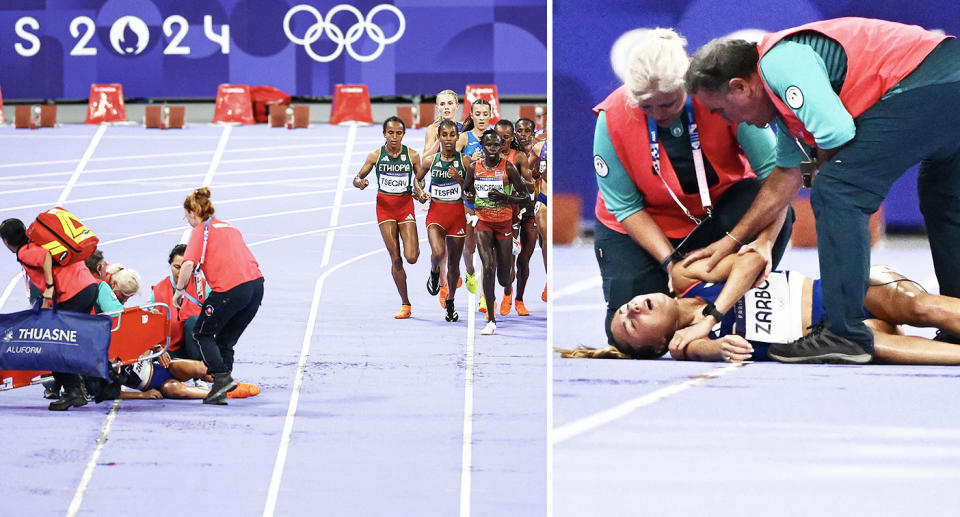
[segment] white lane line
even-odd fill
[[[59,207],[65,201],[79,177],[83,171],[103,136],[108,126],[102,124],[97,130],[94,136],[81,159],[78,163],[56,203]]]
[[[86,490],[92,477],[96,463],[99,458],[112,426],[120,407],[120,399],[116,399],[113,404],[99,436],[93,453],[87,464],[76,491],[67,512],[67,517],[75,517],[79,510]]]
[[[184,193],[182,188],[169,189],[150,191],[143,191],[123,194],[82,198],[75,199],[70,202],[74,205],[80,203],[137,197],[152,196],[160,194],[179,193]],[[231,188],[237,188],[266,185],[272,185],[277,183],[275,180],[268,180],[266,181],[244,182],[237,183],[217,184],[218,189]],[[13,210],[43,207],[48,207],[50,203],[38,203],[7,208],[7,210]],[[294,192],[292,195],[298,194]]]
[[[587,304],[565,305],[554,305],[552,309],[553,313],[564,312],[597,311],[606,311],[606,304],[599,302],[600,303]]]
[[[277,237],[249,243],[248,246],[255,246],[293,238],[301,237],[314,234],[328,233],[328,234],[338,230],[363,226],[376,225],[377,221],[366,221],[368,222],[355,223],[302,232],[294,234],[287,234]]]
[[[590,289],[594,289],[602,286],[602,279],[599,274],[565,286],[557,290],[550,294],[550,299],[554,300],[579,293]]]
[[[151,169],[158,169],[177,168],[209,165],[210,161],[196,161],[194,162],[170,162],[147,164],[139,163],[129,166],[89,169],[87,173],[98,173],[132,171],[139,171]],[[329,157],[340,156],[340,153],[321,153],[319,154],[272,156],[258,158],[234,159],[220,160],[221,164],[244,164],[252,162],[288,160],[325,158]],[[72,173],[69,171],[4,176],[4,179],[35,179],[39,178],[63,176]]]
[[[180,209],[183,205],[176,205],[164,207],[116,213],[105,215],[89,217],[85,217],[83,221],[90,221],[150,213],[173,211]],[[258,196],[250,198],[244,198],[243,201],[251,201],[267,199],[291,197],[299,195],[309,195],[335,192],[332,190],[318,190],[305,192],[263,196]],[[274,213],[270,215],[286,215],[316,211],[332,208],[332,204],[327,206],[313,207],[306,209],[292,210]],[[366,202],[345,204],[340,206],[364,206],[376,203],[372,201]],[[232,200],[217,201],[217,206],[241,201],[238,199]],[[231,217],[231,221],[239,220]]]
[[[473,309],[476,303],[476,294],[468,292],[468,299],[467,310],[468,314],[467,343],[465,354],[465,381],[462,450],[460,485],[460,517],[469,517],[471,508],[472,473],[472,425],[474,382],[474,356],[476,331],[475,327],[477,311]],[[475,267],[477,253],[474,254],[473,262]]]
[[[350,167],[357,130],[357,125],[351,125],[348,134],[343,156],[334,202],[334,207],[332,211],[328,226],[333,227],[338,224],[339,214],[339,206],[343,197],[345,179],[350,175]],[[335,233],[330,231],[326,236],[322,258],[321,267],[324,267],[329,264]]]
[[[22,268],[19,272],[11,278],[0,297],[0,310],[4,307],[14,288],[19,281],[24,278],[24,274]]]
[[[68,196],[73,186],[76,182],[80,174],[90,160],[104,133],[107,126],[101,125],[96,131],[87,148],[74,170],[71,176],[57,200],[57,205],[62,205]],[[24,273],[22,268],[8,283],[0,297],[0,309],[4,306],[12,292],[15,284],[23,277]]]
[[[376,250],[359,255],[338,264],[325,271],[316,281],[310,311],[302,344],[292,391],[287,413],[285,419],[279,447],[263,513],[263,517],[273,517],[276,508],[278,493],[289,448],[290,439],[298,406],[307,359],[309,356],[314,329],[316,325],[320,300],[325,280],[329,275],[343,267],[364,258],[387,251],[384,247]]]
[[[213,157],[210,162],[208,170],[202,184],[203,187],[207,187],[211,186],[212,180],[218,166],[221,160],[233,127],[232,125],[225,125]]]
[[[735,363],[716,368],[705,374],[693,377],[660,389],[646,395],[630,400],[608,409],[581,419],[553,428],[551,442],[556,444],[624,417],[636,410],[650,405],[670,396],[679,393],[708,380],[721,376],[744,366],[744,363]]]

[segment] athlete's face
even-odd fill
[[[683,89],[670,92],[659,92],[655,93],[650,97],[638,104],[646,116],[654,120],[658,126],[669,127],[680,115],[683,109],[686,99],[686,95]]]
[[[441,126],[438,137],[443,151],[450,153],[456,150],[455,149],[459,134],[455,127],[447,126]]]
[[[774,120],[776,109],[765,90],[758,74],[753,74],[750,79],[732,78],[726,91],[710,92],[702,90],[695,95],[698,101],[706,107],[713,113],[720,115],[729,123],[745,122],[758,127],[764,127]]]
[[[679,308],[676,300],[662,293],[653,293],[636,296],[617,310],[611,322],[611,333],[614,339],[620,347],[636,351],[641,349],[654,350],[657,356],[662,355],[666,352],[670,337],[676,330],[679,314]]]
[[[481,144],[483,148],[485,157],[499,159],[499,156],[503,147],[503,138],[495,134],[488,134],[483,137]]]
[[[534,143],[534,139],[535,127],[529,122],[525,120],[516,123],[516,135],[520,144],[525,148]]]
[[[456,114],[458,107],[458,103],[457,98],[451,95],[442,95],[437,97],[437,102],[436,107],[441,120],[453,120]]]
[[[473,106],[471,115],[474,121],[475,127],[480,130],[486,130],[490,117],[490,106],[482,104]]]
[[[175,255],[170,265],[170,269],[172,277],[175,281],[179,278],[179,275],[181,270],[183,259],[183,255]]]
[[[496,132],[500,135],[503,140],[504,144],[504,149],[501,151],[509,151],[508,147],[508,143],[513,141],[514,137],[514,130],[509,126],[497,124],[495,127]]]
[[[383,134],[389,147],[396,148],[400,147],[405,131],[402,123],[391,121],[386,124],[386,128]]]

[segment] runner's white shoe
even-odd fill
[[[496,330],[496,322],[492,321],[488,321],[485,327],[481,331],[481,335],[491,335],[495,334]]]

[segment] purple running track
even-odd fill
[[[204,406],[198,401],[124,400],[115,411],[109,403],[92,404],[63,413],[48,412],[40,385],[0,392],[0,413],[8,431],[0,455],[5,480],[0,489],[3,507],[27,515],[106,515],[133,508],[142,515],[169,515],[200,511],[226,515],[544,515],[546,506],[546,305],[538,300],[546,277],[536,252],[526,301],[531,317],[501,316],[496,336],[479,336],[483,318],[471,319],[467,289],[456,292],[460,323],[445,323],[440,303],[424,289],[430,262],[422,206],[417,212],[421,254],[416,265],[405,265],[414,318],[394,321],[399,302],[374,213],[375,187],[359,192],[349,184],[368,152],[383,144],[380,127],[352,129],[322,125],[302,131],[249,127],[190,126],[182,131],[69,125],[51,130],[27,131],[0,128],[0,139],[7,150],[0,162],[0,216],[29,220],[59,201],[97,232],[107,259],[139,270],[145,287],[127,306],[147,302],[150,287],[168,274],[167,254],[188,228],[181,208],[185,194],[209,180],[218,216],[240,228],[266,276],[264,304],[237,346],[236,379],[259,384],[262,394],[221,407]],[[0,262],[0,311],[12,312],[26,307],[25,288],[12,254]],[[465,415],[467,374],[472,373],[472,411]],[[410,131],[404,143],[422,147],[423,131]]]

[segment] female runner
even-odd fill
[[[450,286],[444,297],[446,312],[446,322],[456,322],[459,317],[454,306],[454,297],[459,276],[459,263],[464,243],[466,220],[463,209],[462,188],[466,171],[472,164],[470,158],[456,151],[455,147],[459,134],[456,122],[449,120],[444,120],[439,123],[439,134],[440,152],[423,157],[423,166],[417,177],[418,186],[422,189],[422,183],[428,170],[431,178],[429,194],[423,193],[421,201],[431,200],[426,222],[431,251],[431,272],[427,284],[427,290],[432,296],[442,291],[439,286],[442,262],[446,253],[447,265],[447,285]]]
[[[377,205],[377,218],[383,240],[390,255],[392,265],[391,272],[402,302],[401,310],[393,316],[397,319],[409,318],[412,313],[407,291],[406,274],[402,264],[404,258],[412,265],[418,260],[419,247],[413,201],[414,190],[420,198],[423,192],[414,183],[413,178],[420,175],[421,163],[417,153],[401,143],[405,133],[405,124],[399,117],[391,116],[383,123],[385,145],[371,152],[353,181],[355,187],[362,190],[368,186],[367,176],[375,167],[378,184]],[[403,241],[403,256],[401,256],[400,242],[401,237]]]
[[[476,164],[482,157],[482,151],[479,139],[487,128],[492,111],[490,103],[484,99],[478,99],[472,103],[470,115],[463,125],[463,130],[458,139],[456,150],[467,156]],[[463,253],[463,257],[466,273],[466,288],[471,293],[476,293],[477,283],[475,278],[474,255],[476,248],[475,227],[477,223],[474,204],[465,199],[464,207],[467,220],[466,231]]]
[[[524,181],[514,165],[501,157],[504,140],[495,130],[487,130],[481,137],[484,159],[468,171],[463,190],[475,198],[479,221],[476,228],[478,247],[484,272],[482,277],[483,293],[489,307],[495,307],[494,276],[495,271],[500,285],[507,289],[511,282],[512,248],[512,204],[519,204],[528,198]],[[487,315],[488,323],[481,332],[482,336],[494,334],[496,330],[495,310],[488,310]],[[511,195],[510,188],[516,191]]]

